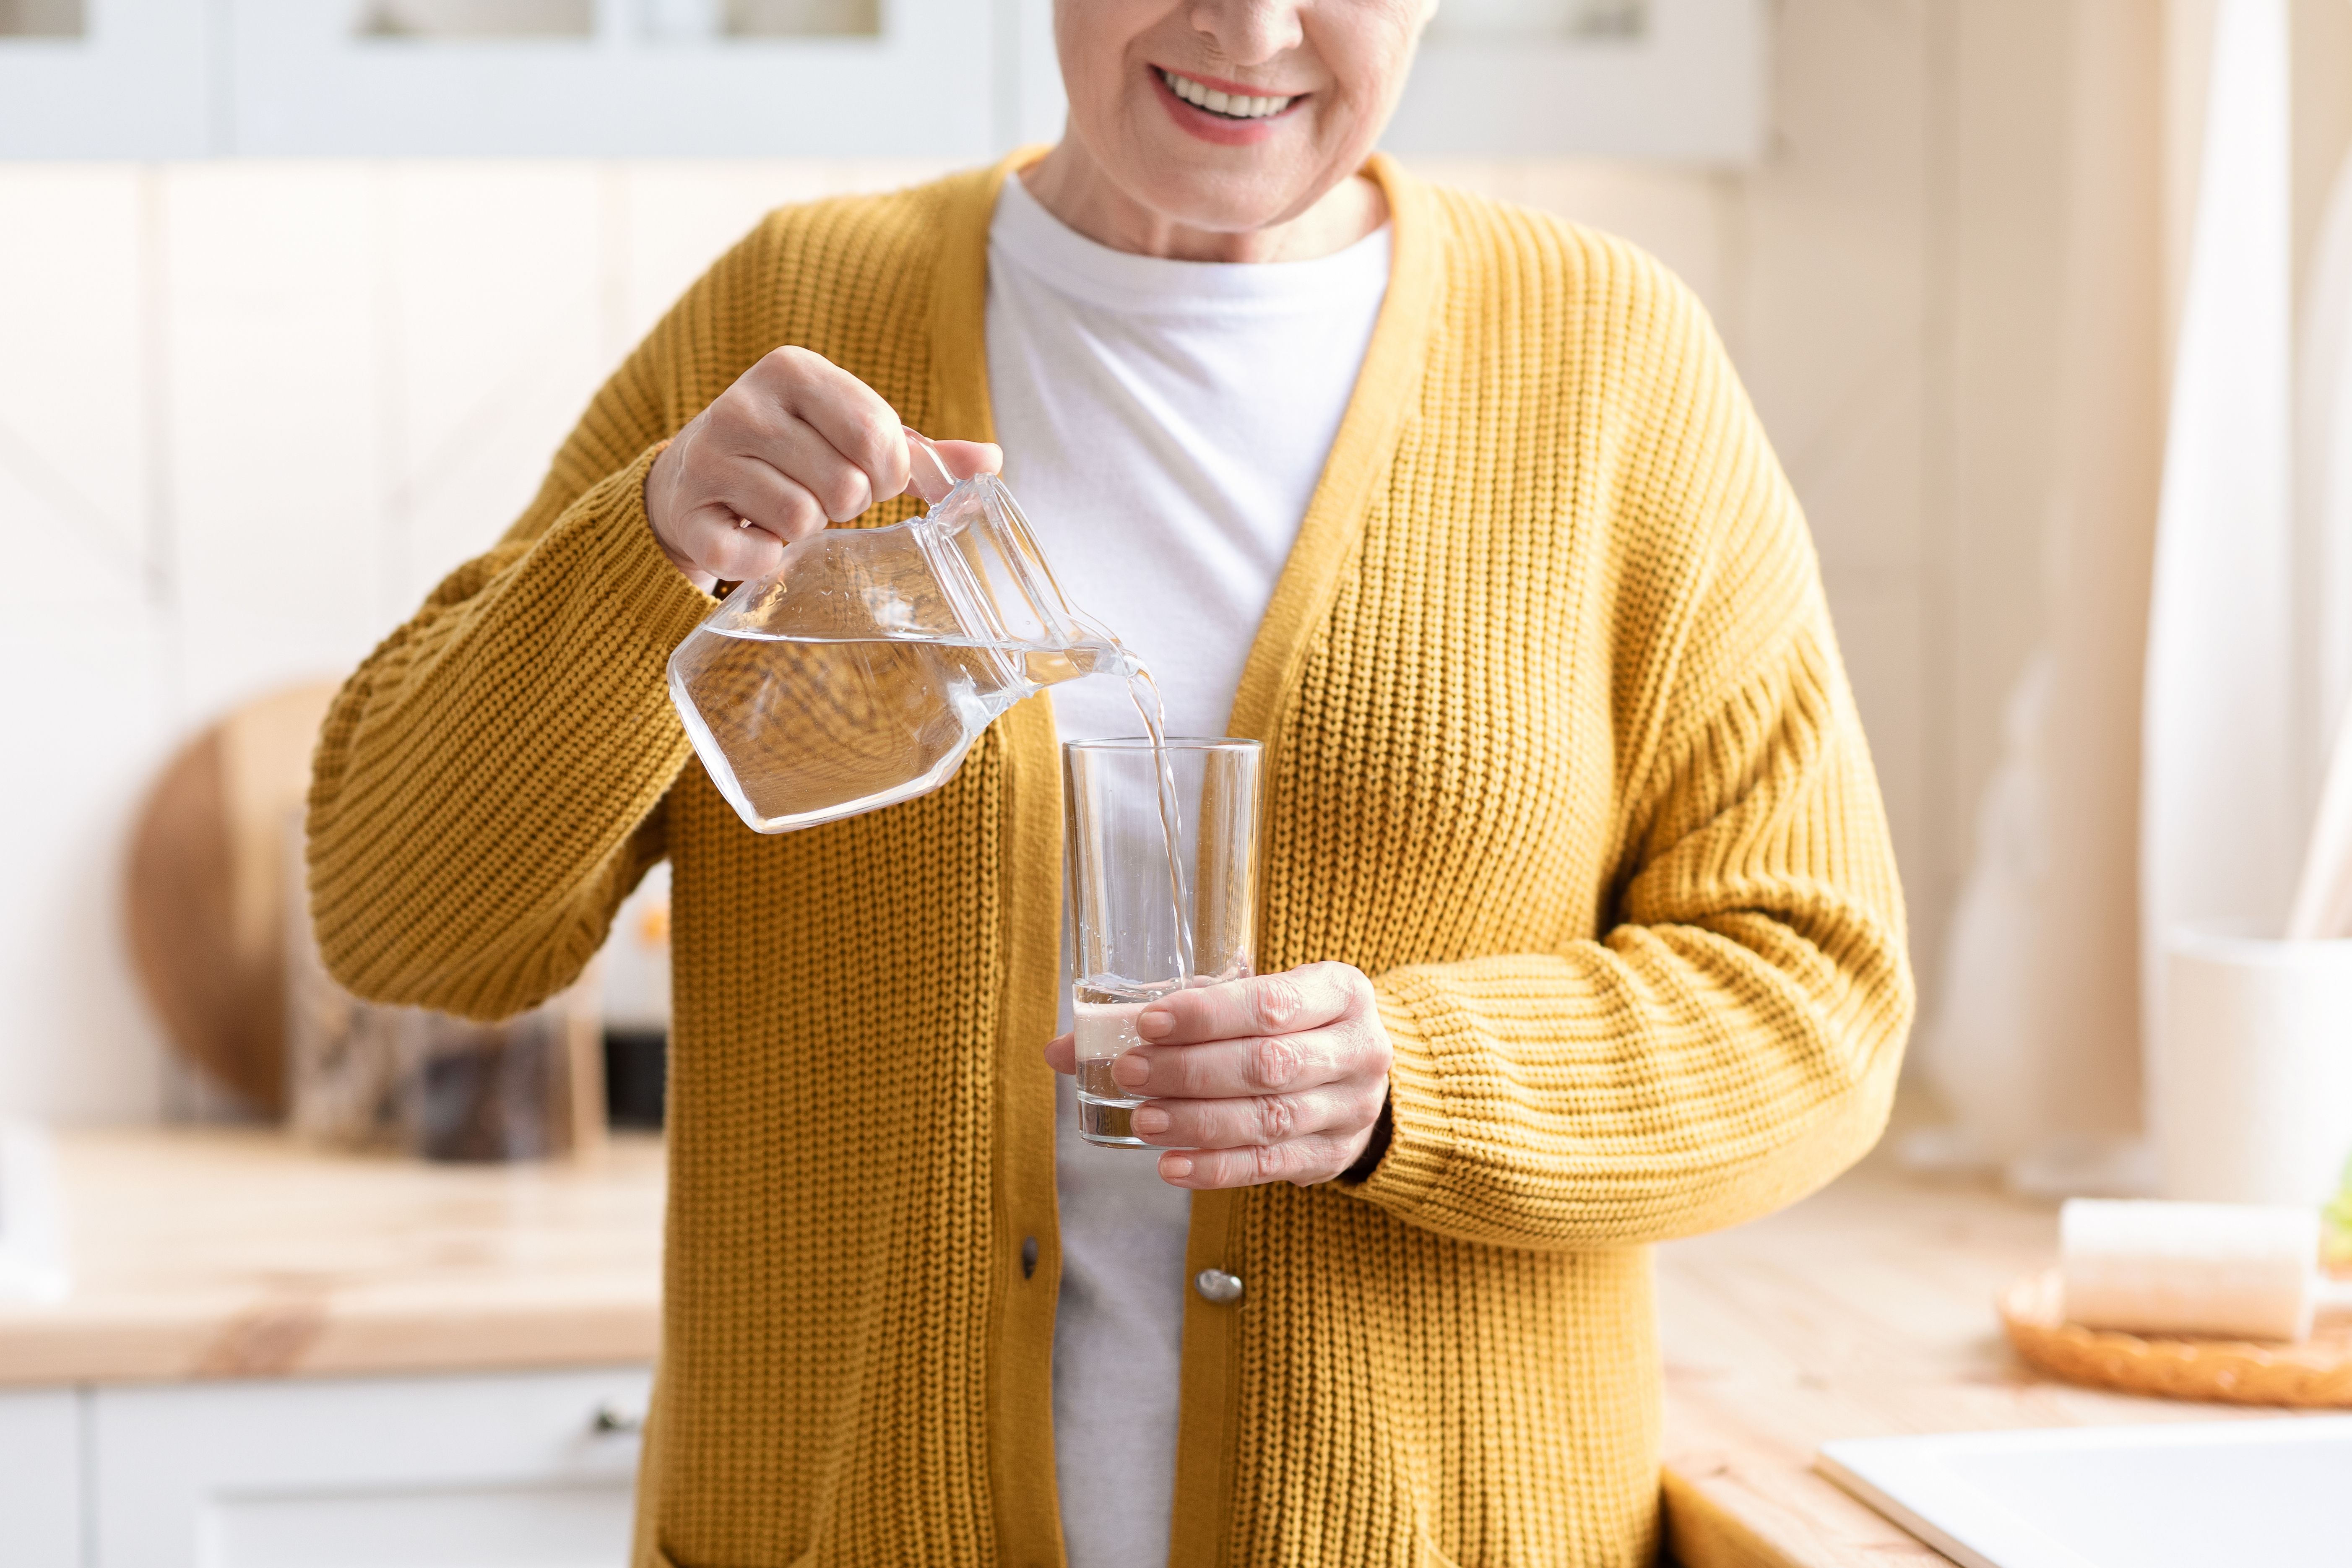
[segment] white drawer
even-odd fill
[[[82,1489],[79,1395],[70,1389],[0,1393],[0,1538],[5,1538],[6,1562],[27,1568],[82,1568],[80,1505]]]
[[[626,1562],[637,1436],[651,1382],[646,1368],[615,1368],[525,1374],[182,1384],[98,1389],[89,1395],[94,1568],[622,1568]]]

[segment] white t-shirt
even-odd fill
[[[1366,352],[1390,273],[1388,228],[1326,258],[1257,266],[1185,262],[1115,252],[1066,227],[1013,178],[1006,180],[991,226],[986,323],[989,387],[1008,481],[1072,603],[1118,636],[1156,674],[1171,735],[1222,736],[1249,649],[1326,461]],[[1054,1345],[1054,1415],[1061,1514],[1070,1568],[1149,1568],[1166,1561],[1172,1503],[1190,1194],[1160,1182],[1152,1153],[1087,1146],[1076,1135],[1072,1083],[1061,1079],[1056,1153],[1063,1272]],[[1122,681],[1094,678],[1052,688],[1055,720],[1065,741],[1141,732]]]

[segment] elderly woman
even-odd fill
[[[1631,1564],[1656,1549],[1658,1377],[1646,1244],[1757,1215],[1818,1185],[1868,1147],[1883,1121],[1911,1006],[1900,898],[1876,790],[1798,508],[1700,307],[1659,265],[1625,244],[1549,217],[1423,184],[1370,150],[1400,91],[1431,0],[1065,0],[1056,27],[1071,114],[1058,146],[910,191],[781,209],[716,264],[604,387],[505,540],[449,578],[349,682],[325,731],[311,807],[312,875],[323,951],[360,993],[489,1017],[541,999],[577,975],[648,866],[672,861],[676,981],[664,1342],[640,1491],[637,1564]],[[1058,1082],[1059,778],[1055,742],[1133,728],[1115,683],[1069,683],[1004,715],[934,795],[775,838],[749,833],[692,757],[663,669],[723,582],[760,575],[812,530],[910,516],[905,422],[944,439],[952,463],[1003,465],[1074,600],[1121,632],[1160,675],[1175,730],[1265,742],[1260,978],[1168,998],[1123,1066],[1153,1157],[1081,1145]]]

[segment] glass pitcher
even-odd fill
[[[929,511],[887,528],[827,528],[791,544],[772,574],[741,584],[675,651],[667,665],[671,698],[709,773],[750,828],[777,834],[859,814],[923,795],[947,782],[979,733],[1011,705],[1055,683],[1097,672],[1130,677],[1138,668],[1114,637],[1079,614],[1062,593],[1013,497],[993,474],[955,482],[927,439],[907,432]]]

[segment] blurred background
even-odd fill
[[[121,907],[132,811],[173,749],[240,704],[292,683],[337,679],[453,565],[487,544],[532,492],[546,458],[598,381],[704,264],[773,205],[911,181],[1055,134],[1060,108],[1045,5],[1029,0],[0,0],[0,528],[15,563],[0,580],[0,731],[14,737],[0,802],[20,837],[0,892],[0,1112],[84,1122],[233,1110],[177,1062],[131,976]],[[1711,308],[1808,510],[1897,837],[1931,1023],[1988,788],[2009,750],[2041,744],[2012,700],[2038,655],[2056,648],[2079,788],[2058,874],[2079,890],[2088,928],[2067,1030],[2094,1080],[2088,1125],[2116,1131],[2137,1114],[2134,888],[2137,671],[2162,457],[2168,364],[2188,269],[2215,7],[2203,0],[1445,0],[1390,143],[1425,173],[1628,235],[1675,267]],[[2352,15],[2340,0],[2294,0],[2291,172],[2295,299],[2352,121]]]

